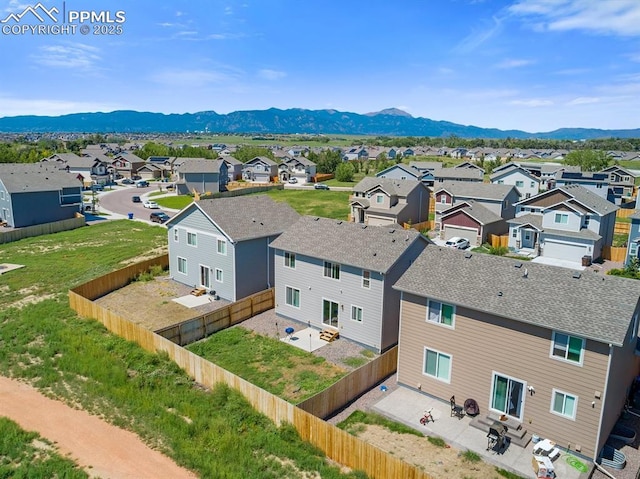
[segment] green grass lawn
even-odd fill
[[[322,391],[347,373],[328,362],[324,358],[319,357],[276,339],[259,335],[245,329],[236,327],[221,331],[186,348],[260,387],[288,401],[296,404]]]
[[[247,478],[269,478],[298,477],[303,473],[293,471],[317,471],[323,478],[364,477],[360,472],[342,475],[337,467],[329,464],[319,450],[300,440],[295,430],[289,426],[277,427],[264,416],[253,410],[241,394],[221,384],[208,392],[197,385],[165,355],[152,354],[110,333],[98,322],[80,318],[68,306],[67,292],[69,288],[130,263],[132,259],[158,252],[166,246],[166,231],[141,223],[123,220],[106,222],[70,231],[3,244],[0,256],[2,262],[22,264],[26,267],[2,274],[0,293],[0,375],[25,379],[49,395],[103,416],[112,423],[135,431],[147,442],[202,477]],[[12,477],[55,477],[46,473],[40,476],[18,475]]]
[[[336,219],[347,220],[350,211],[349,204],[349,197],[351,193],[347,191],[305,190],[271,190],[266,193],[276,201],[281,201],[289,203],[296,211],[302,215],[307,215],[324,217]]]
[[[156,198],[155,200],[158,204],[160,206],[164,208],[177,209],[182,209],[184,208],[193,202],[193,197],[186,195],[182,195],[178,196],[167,196],[160,198]]]

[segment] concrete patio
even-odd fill
[[[535,474],[532,465],[532,442],[525,448],[511,444],[499,453],[487,449],[487,432],[470,425],[472,419],[466,415],[462,418],[451,417],[450,404],[401,386],[383,398],[372,407],[373,411],[395,421],[405,424],[426,434],[440,437],[453,447],[462,451],[470,450],[482,456],[484,461],[517,474],[525,478],[534,478]],[[553,462],[557,479],[588,479],[592,464],[584,459],[562,451],[561,455]],[[422,426],[419,421],[425,411],[432,408],[433,420]],[[587,472],[580,472],[575,465],[580,468],[580,464],[586,466]]]

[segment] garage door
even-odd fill
[[[444,224],[444,239],[447,240],[451,238],[456,236],[460,237],[465,238],[469,241],[471,245],[476,245],[477,242],[478,232],[479,231],[467,228],[463,228]]]
[[[542,256],[552,258],[581,263],[583,256],[587,254],[586,246],[573,244],[561,243],[553,241],[545,240]]]

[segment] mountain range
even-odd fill
[[[0,118],[0,132],[5,133],[181,133],[189,132],[271,134],[302,134],[392,136],[414,136],[447,137],[454,135],[463,138],[525,138],[581,140],[600,138],[640,138],[640,129],[618,130],[609,130],[578,128],[563,128],[548,132],[531,133],[519,130],[504,130],[465,125],[413,116],[406,112],[395,108],[364,114],[332,110],[282,109],[271,108],[266,110],[237,111],[226,114],[219,114],[214,111],[178,114],[168,114],[122,110],[110,112],[80,113],[57,116],[17,116]]]

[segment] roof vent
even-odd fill
[[[576,279],[580,279],[581,277],[581,273],[577,271],[573,273],[572,278]]]
[[[319,217],[317,217],[313,219],[315,220],[313,221],[319,221]]]
[[[515,264],[514,267],[519,269],[520,268],[523,266],[523,263],[519,262]]]
[[[391,241],[392,243],[396,243],[394,242],[396,241],[394,237]]]
[[[395,229],[391,229],[390,228],[389,233],[394,233],[395,231]]]
[[[377,254],[375,251],[373,254],[374,257],[378,255]]]
[[[366,229],[367,227],[366,223],[365,225],[362,225],[362,229]]]
[[[523,278],[528,278],[528,270],[526,267],[523,273]]]
[[[473,256],[472,253],[466,252],[468,253],[465,253],[464,257],[467,259],[469,259]]]
[[[500,291],[496,294],[500,297],[504,296],[503,295],[502,291]]]
[[[337,224],[340,225],[344,222],[342,221],[337,221]]]

